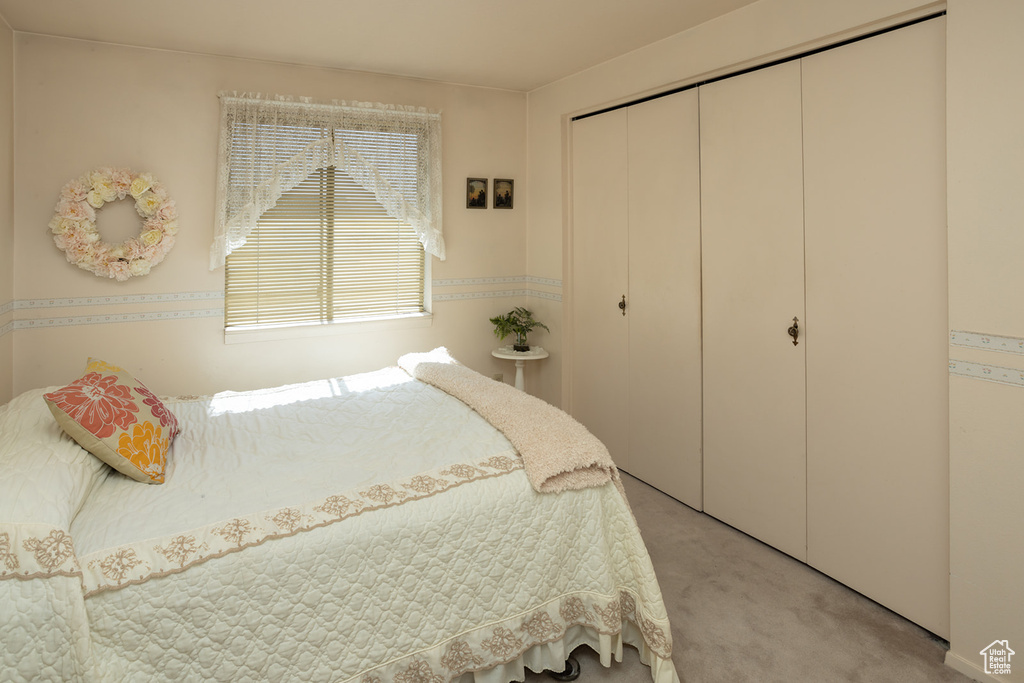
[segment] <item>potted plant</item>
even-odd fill
[[[519,352],[529,351],[530,347],[527,341],[527,335],[536,327],[540,327],[550,332],[547,326],[533,318],[532,312],[522,307],[517,307],[507,313],[489,319],[494,326],[494,334],[501,340],[510,335],[514,335],[513,350]]]

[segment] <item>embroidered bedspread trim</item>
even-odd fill
[[[0,580],[14,578],[25,579],[44,578],[52,576],[81,576],[82,574],[71,537],[66,531],[44,524],[4,524],[0,533]]]
[[[102,592],[142,583],[151,579],[182,572],[198,564],[272,540],[330,525],[370,511],[393,507],[432,496],[469,482],[505,475],[523,467],[521,459],[504,456],[493,456],[485,459],[452,465],[396,481],[375,484],[297,506],[250,514],[172,536],[124,545],[96,552],[81,558],[81,573],[86,598]]]
[[[353,683],[383,683],[388,680],[397,683],[446,683],[467,672],[486,670],[515,660],[532,647],[556,642],[563,639],[571,627],[584,626],[603,636],[622,637],[624,624],[631,623],[639,630],[644,642],[656,656],[670,661],[672,648],[667,622],[650,618],[632,591],[621,589],[617,597],[585,592],[562,596],[534,609],[490,625],[461,634],[434,647],[381,665],[347,680]]]

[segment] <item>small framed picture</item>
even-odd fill
[[[494,178],[494,188],[493,208],[498,209],[512,209],[514,197],[514,180],[510,179],[502,179]]]
[[[466,208],[487,209],[487,186],[488,182],[486,178],[467,178],[467,189]]]

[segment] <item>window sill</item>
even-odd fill
[[[432,313],[425,312],[390,318],[357,319],[328,324],[236,329],[225,329],[224,336],[225,344],[245,343],[335,336],[352,333],[362,333],[385,332],[427,327],[432,326]]]

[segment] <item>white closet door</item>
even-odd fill
[[[628,107],[629,217],[629,296],[626,316],[629,326],[629,450],[627,471],[698,510],[702,507],[701,430],[700,193],[699,140],[697,93],[695,89]]]
[[[806,505],[803,217],[801,138],[801,83],[799,62],[791,62],[700,87],[700,123],[702,202],[704,418],[704,511],[803,561],[806,557]],[[801,330],[798,346],[786,333],[797,316]]]
[[[945,200],[945,153],[944,20],[934,20],[806,58],[803,63],[806,203],[807,313],[813,336],[807,348],[808,476],[808,563],[943,637],[949,636],[948,567],[948,347]]]
[[[622,296],[628,295],[627,130],[625,109],[575,121],[572,125],[573,216],[572,247],[572,316],[573,338],[571,344],[571,413],[605,444],[616,463],[628,471],[628,325],[618,306]]]

